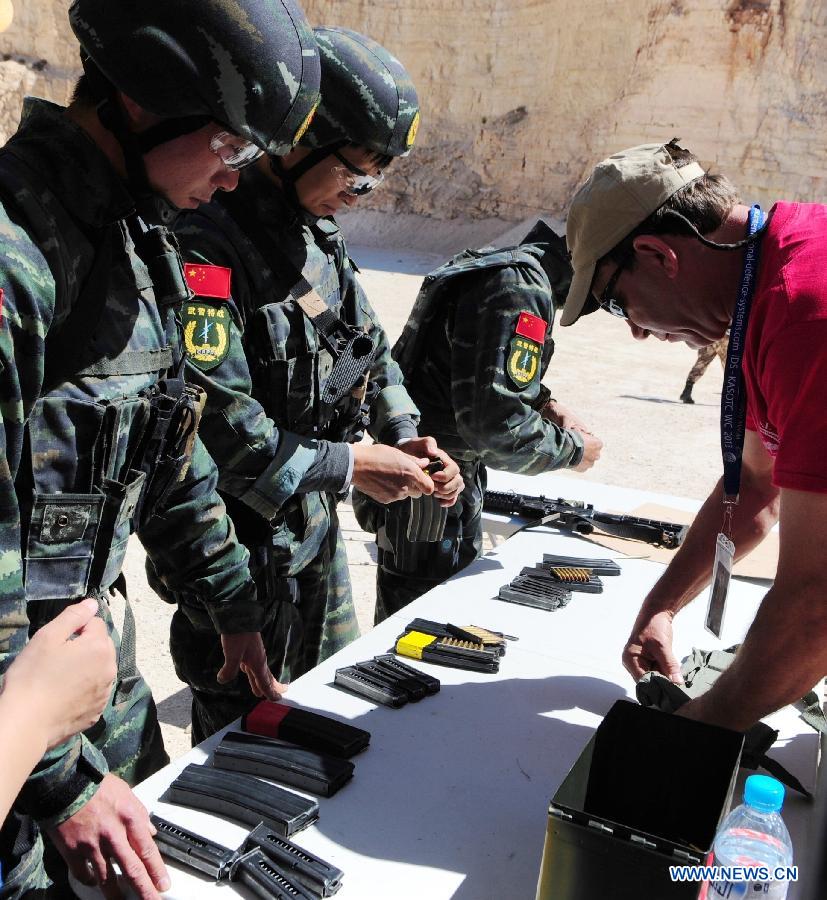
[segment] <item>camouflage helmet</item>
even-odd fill
[[[346,143],[358,144],[384,156],[406,156],[412,148],[416,138],[420,120],[418,97],[410,76],[402,64],[380,44],[368,37],[343,28],[319,27],[313,29],[320,55],[322,99],[316,114],[300,143],[315,148]]]
[[[146,110],[165,119],[211,118],[272,154],[287,153],[304,130],[317,104],[320,73],[319,59],[312,31],[295,0],[81,0],[73,0],[69,13],[71,24],[84,52],[111,83]]]

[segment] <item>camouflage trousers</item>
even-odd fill
[[[701,347],[698,351],[696,361],[692,367],[687,377],[687,385],[692,385],[701,377],[713,359],[717,355],[721,362],[722,367],[726,365],[726,359],[728,344],[728,336],[705,347]]]
[[[487,477],[484,465],[480,462],[459,462],[465,486],[456,504],[448,510],[447,520],[442,540],[431,543],[406,540],[411,502],[404,500],[383,507],[361,494],[354,495],[354,509],[363,528],[377,533],[378,559],[375,620],[378,624],[473,562],[482,553],[482,503]]]
[[[287,682],[300,676],[356,639],[359,633],[352,597],[345,546],[335,509],[331,503],[329,531],[318,553],[296,574],[289,577],[260,550],[252,547],[250,564],[260,599],[268,607],[262,633],[270,669],[280,681]],[[223,653],[219,637],[204,614],[182,603],[172,618],[170,645],[176,673],[192,690],[192,744],[197,744],[250,710],[260,699],[252,693],[246,676],[242,672],[232,683],[220,685],[215,676],[223,664]]]
[[[115,626],[107,603],[101,599],[99,613],[106,623],[118,655],[118,673],[112,696],[99,721],[84,733],[90,742],[104,754],[111,772],[133,786],[170,762],[164,748],[155,705],[148,686],[138,671],[135,657],[134,622],[128,604],[122,636]],[[31,817],[12,811],[0,829],[0,859],[2,866],[3,883],[0,889],[0,898],[25,898],[29,900],[48,897],[63,900],[74,896],[68,882],[68,870],[56,848]],[[32,633],[59,613],[67,605],[63,602],[40,601],[28,606]]]

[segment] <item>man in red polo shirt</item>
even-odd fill
[[[736,560],[750,551],[780,521],[780,556],[777,574],[733,663],[710,691],[680,709],[683,715],[743,731],[765,715],[803,696],[827,671],[827,566],[823,563],[827,532],[827,415],[823,396],[827,378],[827,206],[779,202],[765,215],[743,204],[727,178],[705,172],[691,153],[674,142],[636,147],[602,161],[573,199],[568,219],[568,239],[575,273],[561,322],[565,326],[599,307],[626,319],[634,338],[682,341],[695,349],[720,339],[732,323],[731,347],[723,392],[725,440],[737,434],[740,370],[745,424],[740,482],[737,469],[740,441],[723,445],[728,496],[739,495],[737,504],[726,507],[723,478],[702,506],[681,549],[645,599],[623,653],[624,665],[636,679],[654,669],[680,683],[680,665],[672,650],[672,620],[710,581],[718,535],[723,530],[734,543]],[[725,508],[731,511],[731,522],[724,526]]]

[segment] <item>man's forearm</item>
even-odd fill
[[[827,610],[824,603],[825,583],[800,585],[777,582],[765,597],[753,623],[733,663],[706,694],[682,708],[681,715],[741,731],[750,727],[761,718],[799,699],[810,690],[827,673]]]
[[[0,818],[4,819],[20,789],[35,765],[46,752],[47,743],[45,730],[40,729],[38,722],[29,720],[29,711],[26,698],[4,692],[0,696],[0,756],[3,760],[4,773],[0,786]]]
[[[720,480],[702,506],[691,526],[682,545],[662,576],[651,590],[643,604],[653,610],[667,610],[675,614],[691,601],[709,582],[715,555],[716,537],[721,531],[724,517],[722,480]],[[769,486],[745,479],[738,504],[734,509],[732,538],[736,549],[736,559],[742,558],[758,545],[777,521],[777,491]]]

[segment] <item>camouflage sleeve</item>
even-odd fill
[[[219,633],[259,631],[263,624],[263,610],[256,597],[256,590],[248,571],[248,551],[237,540],[232,523],[217,492],[218,469],[201,441],[196,439],[191,462],[182,484],[173,490],[163,510],[156,512],[140,531],[139,536],[150,557],[158,576],[170,590],[181,593],[204,605]]]
[[[0,260],[0,418],[0,596],[0,678],[28,641],[30,627],[23,578],[20,512],[15,489],[15,480],[24,450],[24,424],[39,393],[43,375],[43,341],[54,310],[54,285],[46,261],[27,235],[0,212],[0,229],[4,235]],[[97,789],[99,774],[109,771],[105,759],[85,737],[77,736],[47,752],[28,779],[15,806],[46,824],[62,821],[86,804]]]
[[[229,241],[220,234],[215,225],[201,216],[190,216],[178,234],[186,261],[222,266],[231,269],[231,296],[226,300],[198,299],[198,304],[226,314],[227,340],[225,352],[217,364],[206,366],[188,362],[187,379],[198,384],[206,391],[208,400],[198,432],[219,468],[219,487],[226,493],[241,500],[266,519],[272,519],[286,500],[302,488],[302,479],[319,457],[322,444],[328,449],[339,445],[300,436],[279,428],[253,396],[252,382],[243,339],[243,322],[240,310],[254,308],[250,285],[245,275],[245,268]],[[336,458],[344,458],[344,465],[332,466],[329,484],[314,483],[313,490],[340,490],[345,479],[347,467],[347,447],[342,447]]]
[[[582,442],[572,432],[562,429],[542,418],[533,405],[538,399],[541,381],[543,342],[547,340],[552,310],[548,287],[533,268],[521,266],[499,269],[468,281],[457,302],[453,324],[451,367],[451,396],[459,435],[491,467],[524,474],[535,474],[576,463],[582,455]],[[521,314],[526,314],[534,330],[534,341],[519,335],[518,330]]]
[[[354,324],[358,327],[364,327],[373,339],[376,349],[370,377],[378,392],[371,403],[369,431],[374,438],[393,445],[403,439],[417,436],[417,427],[419,420],[419,411],[404,386],[402,372],[392,357],[389,342],[376,314],[359,282],[342,243],[342,254],[339,266],[341,293],[344,308],[354,317]]]

